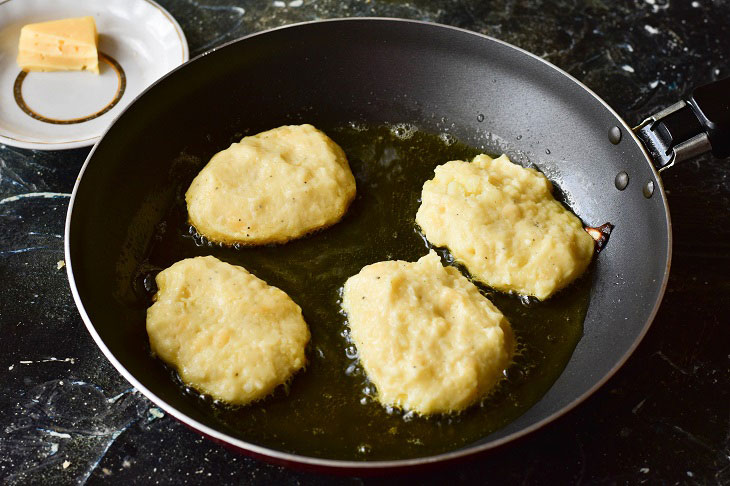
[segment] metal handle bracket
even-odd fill
[[[702,131],[695,135],[687,137],[687,132],[691,132],[691,128],[685,124],[688,114],[693,116],[691,108],[685,101],[681,101],[644,120],[634,131],[649,153],[657,168],[660,172],[682,161],[711,150],[710,140],[706,133]],[[680,136],[684,136],[684,140],[680,140]]]
[[[730,155],[730,77],[695,89],[687,102],[681,101],[645,119],[634,131],[649,153],[659,171],[669,168],[677,163],[711,150],[715,156],[722,158]]]

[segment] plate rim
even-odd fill
[[[109,126],[103,126],[98,130],[98,134],[90,137],[75,140],[61,141],[23,140],[6,134],[0,133],[0,145],[5,145],[23,149],[40,150],[44,151],[57,150],[64,150],[92,146],[99,140],[106,131]],[[171,69],[175,69],[189,60],[190,56],[189,46],[184,31],[176,19],[167,10],[154,0],[137,0],[148,4],[157,9],[172,26],[178,37],[182,53],[181,61]],[[5,5],[14,0],[0,0],[0,9]],[[116,119],[116,116],[110,121],[109,125],[113,124]],[[142,91],[147,90],[145,86]]]

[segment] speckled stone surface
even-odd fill
[[[674,483],[730,484],[730,298],[730,163],[705,156],[664,173],[674,228],[674,260],[666,296],[654,324],[634,355],[610,382],[572,413],[523,440],[470,462],[406,478],[336,478],[293,471],[250,459],[204,439],[163,413],[128,384],[105,359],[86,330],[73,302],[63,266],[63,227],[70,191],[89,149],[60,152],[28,151],[0,145],[0,385],[0,481],[7,484],[109,483],[114,484],[351,484],[412,480],[426,485],[448,482],[554,484]],[[537,1],[417,0],[412,2],[308,0],[281,1],[167,0],[159,2],[175,16],[187,35],[192,56],[248,33],[294,22],[345,16],[392,16],[442,22],[488,34],[534,52],[578,77],[632,124],[689,93],[693,86],[730,75],[730,3],[723,1]]]

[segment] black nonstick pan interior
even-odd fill
[[[571,78],[536,57],[498,41],[456,29],[417,22],[376,19],[355,19],[304,24],[259,34],[225,46],[178,69],[149,89],[121,115],[89,156],[71,204],[67,226],[67,263],[74,293],[86,323],[107,356],[130,381],[168,411],[204,433],[271,459],[334,467],[368,467],[373,465],[387,467],[440,460],[490,448],[526,432],[567,410],[606,380],[629,355],[648,327],[663,292],[670,256],[670,224],[661,184],[628,127],[605,104]],[[444,147],[447,156],[457,149],[472,155],[468,146],[494,153],[505,151],[515,162],[537,166],[557,185],[564,200],[588,225],[615,224],[610,242],[597,259],[585,282],[587,308],[583,333],[564,371],[541,399],[518,418],[495,432],[457,444],[454,450],[412,454],[407,458],[389,455],[362,456],[362,463],[320,451],[276,446],[238,435],[222,422],[214,405],[183,393],[168,371],[149,355],[144,328],[144,308],[150,297],[143,280],[166,258],[193,256],[175,250],[164,254],[155,249],[185,225],[176,209],[185,185],[208,158],[242,136],[285,124],[312,123],[355,147],[354,127],[391,127],[398,122],[416,126],[421,133],[446,134],[466,144]],[[203,254],[218,252],[235,260],[237,250],[199,246],[180,232],[184,247]],[[626,190],[618,190],[613,182],[620,171],[627,171],[631,180]],[[412,257],[393,253],[412,244],[387,241],[394,259]],[[309,241],[329,241],[326,232],[292,245],[303,249]],[[616,125],[622,132],[620,143],[612,144],[607,134]],[[651,199],[643,195],[641,186],[652,180],[656,189]],[[410,181],[424,173],[403,168],[400,175]],[[287,289],[298,300],[306,299],[305,287]],[[369,173],[353,162],[359,185]],[[413,227],[404,229],[404,241],[417,242]],[[379,256],[365,252],[352,258],[352,264]],[[298,271],[314,282],[319,275],[301,267]],[[260,262],[258,271],[275,275],[276,271]],[[347,230],[347,216],[339,232]],[[273,253],[276,247],[256,251]]]

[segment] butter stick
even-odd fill
[[[97,45],[98,35],[94,19],[90,16],[86,16],[25,25],[21,30],[17,61],[21,69],[28,71],[46,71],[85,70],[99,74]]]

